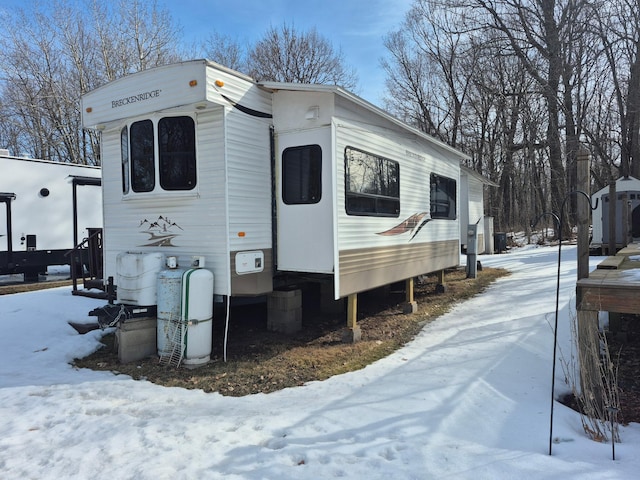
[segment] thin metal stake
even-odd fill
[[[556,363],[557,341],[558,320],[559,310],[559,296],[560,282],[561,260],[562,234],[562,227],[564,216],[564,212],[566,201],[574,194],[580,194],[586,198],[592,211],[596,209],[598,204],[598,199],[593,207],[590,197],[584,192],[579,190],[575,190],[568,193],[564,198],[560,208],[560,216],[550,212],[545,212],[539,216],[537,220],[532,225],[532,230],[542,216],[548,215],[552,216],[555,221],[558,228],[558,236],[559,242],[556,287],[555,310],[554,336],[551,392],[550,421],[549,436],[549,455],[552,455],[553,433],[554,395],[555,397],[555,377]]]
[[[612,460],[615,461],[615,433],[614,420],[618,411],[618,408],[612,406],[608,406],[607,409],[609,413],[610,419],[611,432],[612,454]]]

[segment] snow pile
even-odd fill
[[[479,257],[484,265],[508,268],[513,274],[424,328],[423,332],[406,347],[363,370],[275,393],[233,398],[176,388],[167,388],[109,373],[73,369],[67,362],[98,347],[100,331],[79,336],[66,321],[86,322],[88,311],[104,302],[71,296],[69,288],[0,297],[0,477],[4,479],[224,479],[318,479],[322,478],[411,479],[447,478],[464,479],[635,479],[639,468],[640,426],[635,424],[621,429],[622,443],[616,446],[616,460],[612,462],[610,445],[591,442],[583,434],[578,414],[555,402],[553,456],[548,456],[550,397],[557,258],[557,248],[530,246],[505,255]],[[575,308],[576,249],[570,246],[562,249],[559,340],[561,350],[569,351],[569,317]],[[567,390],[558,365],[556,393]],[[602,258],[591,258],[593,268]]]

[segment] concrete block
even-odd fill
[[[356,343],[361,341],[361,330],[359,326],[356,326],[352,328],[344,328],[342,336],[342,343]]]
[[[268,308],[280,310],[285,310],[302,307],[302,291],[299,289],[292,290],[274,291],[267,296],[267,304]]]
[[[281,291],[275,291],[270,294],[267,299],[267,328],[272,331],[290,334],[300,331],[302,327],[302,293],[300,289],[295,290]]]
[[[418,305],[416,301],[412,301],[414,302],[406,302],[403,306],[403,313],[406,314],[412,314],[417,312],[418,310]]]
[[[140,318],[128,319],[119,326],[116,332],[116,339],[118,347],[118,358],[121,363],[128,363],[140,360],[153,355],[157,355],[157,321],[155,317],[142,317]]]

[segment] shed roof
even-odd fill
[[[465,173],[486,185],[494,187],[499,187],[499,185],[481,174],[470,168],[461,165],[460,167],[462,173]]]
[[[630,176],[628,177],[621,177],[616,180],[616,191],[620,192],[634,190],[640,190],[640,180],[634,177]],[[607,185],[593,194],[592,197],[599,198],[601,195],[609,193],[609,186]]]

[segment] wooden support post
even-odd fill
[[[600,343],[598,323],[598,312],[589,310],[577,310],[578,346],[578,355],[580,367],[580,376],[581,394],[586,398],[591,398],[596,405],[602,403],[604,390],[602,375],[600,371]]]
[[[603,400],[603,382],[600,370],[600,343],[598,319],[598,312],[590,310],[581,310],[582,298],[578,298],[577,311],[577,333],[578,355],[580,370],[580,378],[581,392],[584,398],[591,398],[599,405]],[[578,254],[577,267],[577,280],[589,278],[589,231],[591,207],[587,199],[580,196],[577,200]],[[577,157],[577,186],[579,190],[590,195],[590,155],[584,148],[580,148]],[[615,254],[615,217],[611,234],[613,238],[613,254]],[[610,205],[613,204],[615,209],[615,183],[613,183],[614,194],[610,198]],[[581,297],[578,291],[576,297]],[[610,236],[610,245],[612,244]]]
[[[344,330],[342,339],[344,343],[355,343],[361,340],[361,332],[360,328],[357,324],[357,293],[348,296],[347,303],[347,328]]]
[[[348,297],[347,320],[347,327],[352,329],[357,327],[357,294],[352,294]]]
[[[417,307],[417,303],[414,299],[414,277],[406,280],[405,287],[406,298],[406,302],[403,308],[403,313],[408,314],[412,313],[416,313],[418,309]]]
[[[588,199],[579,195],[576,201],[577,202],[578,254],[577,279],[588,278],[589,274],[589,236],[590,214],[591,211]],[[580,148],[577,157],[577,189],[589,195],[590,191],[590,155],[586,149]]]
[[[407,279],[405,284],[406,290],[406,301],[409,303],[414,302],[414,277]]]

